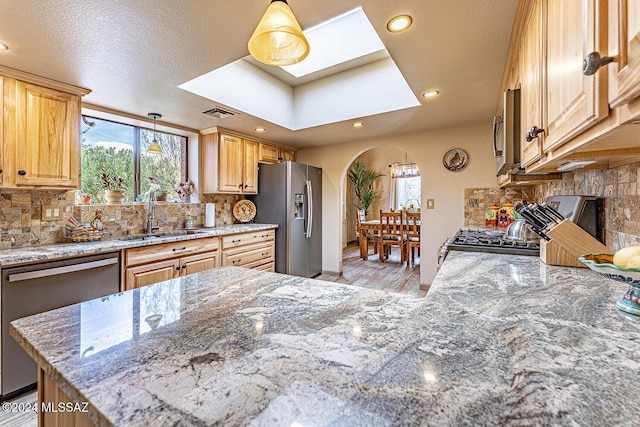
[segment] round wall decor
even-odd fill
[[[447,151],[443,157],[443,164],[445,168],[451,171],[455,172],[463,170],[467,166],[468,162],[468,155],[464,150],[455,148]]]

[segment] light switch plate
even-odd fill
[[[435,205],[435,199],[431,198],[429,198],[428,200],[427,198],[426,208],[429,209],[434,209]]]
[[[59,206],[53,205],[42,205],[41,220],[43,221],[47,221],[62,220],[62,210]]]

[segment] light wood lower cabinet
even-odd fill
[[[131,249],[126,249],[125,260],[126,265],[125,276],[125,290],[133,289],[214,268],[218,265],[217,259],[219,240],[218,236],[186,241],[167,243]]]
[[[275,263],[275,229],[271,229],[225,236],[222,237],[222,265],[226,265],[239,266],[247,268],[254,268],[269,271],[274,271]]]
[[[275,228],[227,235],[219,237],[211,237],[126,249],[124,257],[124,290],[129,290],[207,270],[223,265],[239,266],[269,271],[274,271],[275,263]],[[222,254],[217,250],[222,246]]]

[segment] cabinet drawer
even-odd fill
[[[126,266],[146,263],[156,261],[159,259],[165,259],[181,257],[186,254],[190,254],[216,250],[219,245],[219,237],[212,237],[208,238],[166,243],[137,248],[126,249]]]
[[[223,251],[222,259],[222,265],[226,265],[252,267],[253,266],[273,262],[274,258],[274,249],[273,244],[255,244],[233,250],[234,249]]]
[[[275,265],[273,261],[271,262],[266,263],[268,264],[263,264],[261,265],[258,263],[254,266],[249,267],[258,270],[271,272],[275,272]],[[244,267],[248,267],[249,266],[245,265]]]
[[[270,229],[266,230],[261,230],[253,232],[222,236],[222,248],[225,249],[237,247],[261,242],[272,241],[275,239],[275,229]]]

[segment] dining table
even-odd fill
[[[369,250],[368,243],[369,245],[367,236],[373,235],[375,231],[380,229],[380,222],[379,218],[374,220],[370,220],[359,222],[358,231],[359,229],[359,241],[360,253],[363,260],[368,260],[368,252]],[[418,233],[420,230],[420,222],[417,223],[418,229]],[[402,220],[406,224],[406,220]]]

